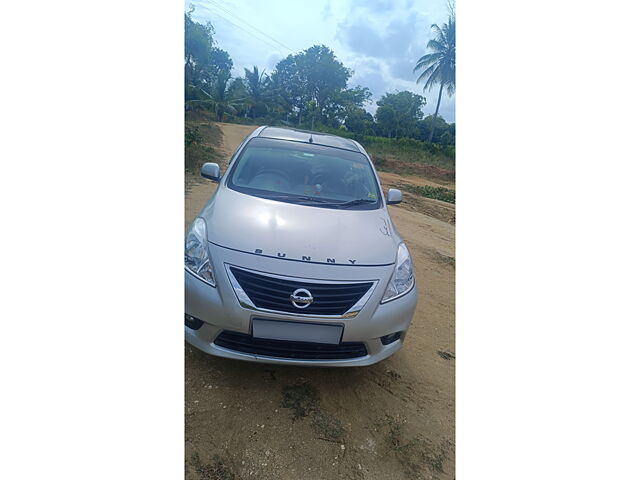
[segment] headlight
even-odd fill
[[[206,223],[202,218],[198,217],[194,221],[187,232],[185,240],[185,268],[189,269],[191,272],[205,281],[215,287],[215,281],[212,264],[209,254],[206,227]]]
[[[390,280],[381,302],[384,303],[399,297],[408,292],[414,286],[414,278],[411,258],[408,250],[405,244],[401,243],[398,248],[397,256],[394,274]]]

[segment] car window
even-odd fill
[[[234,164],[227,184],[229,188],[248,194],[277,200],[330,208],[371,209],[381,207],[379,190],[375,175],[367,158],[359,152],[301,142],[256,137],[249,141]]]

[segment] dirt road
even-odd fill
[[[371,367],[340,369],[262,365],[211,357],[185,344],[185,467],[187,479],[454,479],[454,450],[455,352],[454,337],[455,277],[454,226],[455,208],[448,204],[440,206],[446,213],[439,212],[438,201],[427,202],[422,197],[418,203],[408,202],[389,207],[393,221],[412,252],[420,299],[404,348],[388,359]],[[191,221],[215,189],[215,184],[189,176],[186,180],[185,226]],[[239,142],[256,127],[218,123],[224,134],[222,147],[227,160]],[[398,175],[382,173],[381,180],[385,186],[398,181]]]

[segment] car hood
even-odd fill
[[[395,263],[397,242],[394,236],[394,228],[385,209],[371,210],[341,210],[293,204],[251,196],[220,186],[215,195],[200,214],[206,221],[209,241],[219,246],[254,254],[317,263],[361,266],[366,265],[383,265]]]

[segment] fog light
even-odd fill
[[[396,341],[400,338],[402,332],[397,332],[381,337],[380,339],[383,345],[387,345]]]
[[[186,314],[185,315],[185,325],[188,327],[193,330],[197,330],[202,326],[204,322],[190,315]]]

